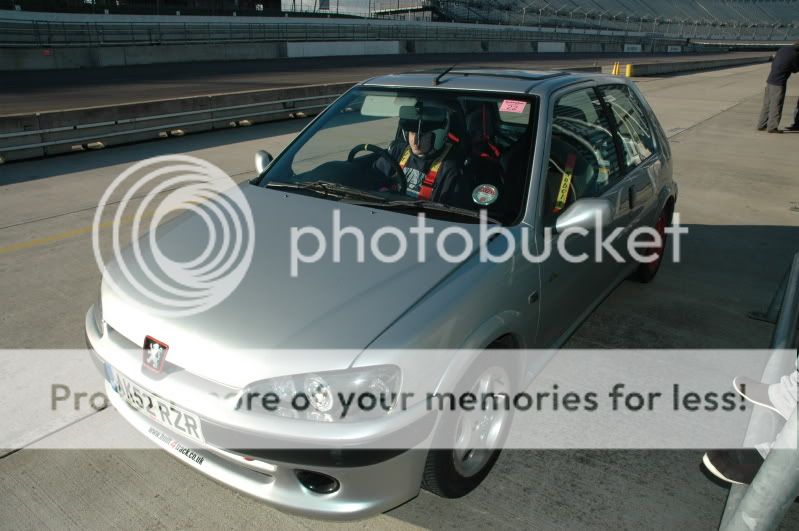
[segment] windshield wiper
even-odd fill
[[[452,206],[437,202],[428,200],[414,200],[410,201],[390,201],[378,206],[383,207],[401,210],[416,210],[442,212],[477,219],[480,217],[480,212],[458,207]],[[487,221],[495,224],[502,225],[499,221],[487,215]]]
[[[443,212],[447,212],[478,219],[480,218],[480,211],[476,211],[427,200],[419,200],[409,203],[412,205],[418,206],[425,210],[431,210]],[[495,224],[502,225],[499,221],[491,217],[486,214],[487,221]]]
[[[270,181],[265,183],[265,187],[276,188],[283,188],[303,190],[309,190],[327,196],[342,198],[350,198],[379,204],[383,204],[389,202],[386,198],[378,194],[362,190],[342,184],[326,181],[292,182]]]
[[[342,184],[319,180],[303,182],[290,182],[272,181],[266,182],[264,186],[272,188],[282,188],[302,190],[308,190],[326,196],[351,199],[356,199],[355,204],[359,205],[401,210],[416,210],[440,212],[457,215],[479,220],[480,212],[428,200],[396,200],[392,201],[379,194],[362,190]],[[502,225],[499,221],[489,216],[487,220],[492,223]]]

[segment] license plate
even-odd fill
[[[201,443],[205,443],[199,418],[195,415],[142,388],[120,373],[107,366],[107,371],[111,377],[111,384],[117,392],[131,407],[152,420],[168,428],[174,432]]]

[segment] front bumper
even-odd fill
[[[335,519],[356,519],[386,511],[416,496],[419,492],[426,454],[421,440],[418,450],[358,450],[358,440],[365,434],[353,429],[351,439],[343,438],[334,443],[322,434],[316,441],[309,440],[307,429],[309,422],[295,422],[299,433],[283,430],[276,432],[266,427],[262,432],[244,431],[205,417],[199,409],[189,408],[200,416],[207,444],[202,445],[158,424],[131,408],[116,392],[106,378],[105,390],[110,402],[127,421],[156,444],[186,464],[220,482],[266,502],[282,510],[311,517]],[[90,308],[85,321],[87,346],[98,369],[105,375],[105,365],[109,363],[129,377],[141,380],[130,368],[111,362],[115,355],[113,341],[97,328]],[[296,474],[297,470],[306,470],[335,478],[340,485],[337,491],[329,494],[315,493],[303,486]],[[409,431],[415,433],[431,433],[435,416],[425,415],[411,420]],[[164,378],[155,387],[146,383],[142,386],[166,398],[185,395],[165,392],[169,378]],[[409,427],[395,424],[383,433],[368,432],[371,440],[376,436],[390,438]],[[231,451],[228,441],[237,441],[237,448],[250,437],[254,447],[263,449]],[[337,437],[347,429],[343,430],[327,435]],[[181,448],[191,448],[192,452],[181,452]],[[320,426],[313,426],[320,433]]]

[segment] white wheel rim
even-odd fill
[[[470,391],[477,396],[477,405],[473,411],[460,411],[454,430],[453,461],[456,472],[465,477],[470,477],[480,472],[490,459],[506,429],[509,412],[504,407],[505,402],[500,396],[508,396],[510,391],[508,372],[499,367],[490,367],[479,376]],[[483,397],[492,392],[496,397],[497,409],[487,408],[482,410]]]

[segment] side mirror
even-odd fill
[[[263,173],[274,158],[267,152],[263,150],[260,150],[255,153],[255,166],[257,171],[259,175]]]
[[[557,234],[573,227],[578,227],[590,230],[596,227],[596,220],[599,216],[601,226],[607,226],[612,219],[613,211],[613,205],[609,200],[601,198],[584,198],[578,200],[560,214],[556,221],[555,227]]]

